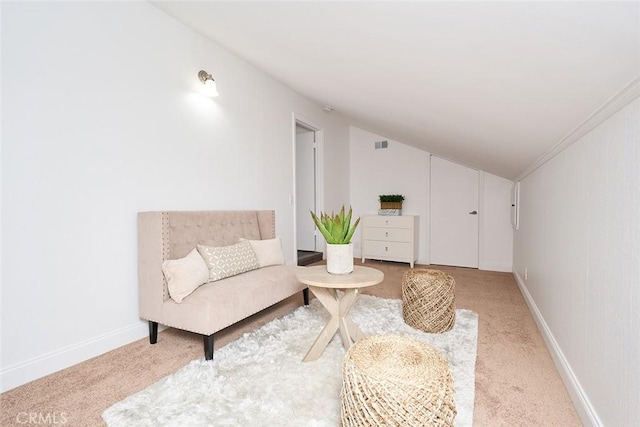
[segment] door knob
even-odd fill
[[[471,215],[477,215],[478,212],[474,210],[474,211],[468,213]]]

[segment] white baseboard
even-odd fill
[[[580,418],[584,426],[602,427],[602,424],[581,385],[571,368],[533,299],[524,282],[515,270],[513,274],[527,304],[542,335],[548,349],[572,400]]]
[[[511,273],[512,271],[512,265],[501,264],[497,263],[480,263],[478,270],[488,271],[503,272]]]
[[[148,322],[141,322],[104,334],[100,336],[47,353],[2,369],[0,373],[0,392],[4,392],[19,386],[100,355],[117,348],[148,336]]]

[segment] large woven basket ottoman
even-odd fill
[[[386,426],[409,427],[442,426],[453,426],[456,413],[453,381],[447,361],[434,348],[423,342],[406,337],[395,335],[375,335],[363,339],[354,344],[347,353],[343,363],[341,401],[341,421],[343,427]]]
[[[449,330],[455,325],[455,280],[449,275],[440,270],[424,269],[412,269],[406,271],[403,276],[402,286],[403,308],[403,316],[405,323],[417,329],[430,333],[441,333]]]

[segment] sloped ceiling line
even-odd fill
[[[353,125],[406,144],[509,179],[519,177],[557,149],[591,115],[640,73],[640,2],[492,1],[462,2],[430,1],[403,2],[387,1],[307,1],[303,2],[183,1],[149,0],[153,5],[319,105],[330,105]]]
[[[513,180],[520,181],[540,167],[596,127],[632,102],[640,96],[640,75],[634,79],[617,94],[615,95],[563,138],[555,145],[532,164],[524,171]]]

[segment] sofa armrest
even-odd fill
[[[166,255],[162,252],[166,251],[163,236],[163,212],[140,212],[137,217],[138,225],[138,276],[139,298],[139,314],[142,319],[157,321],[161,320],[162,307],[165,297],[164,277],[161,267]]]

